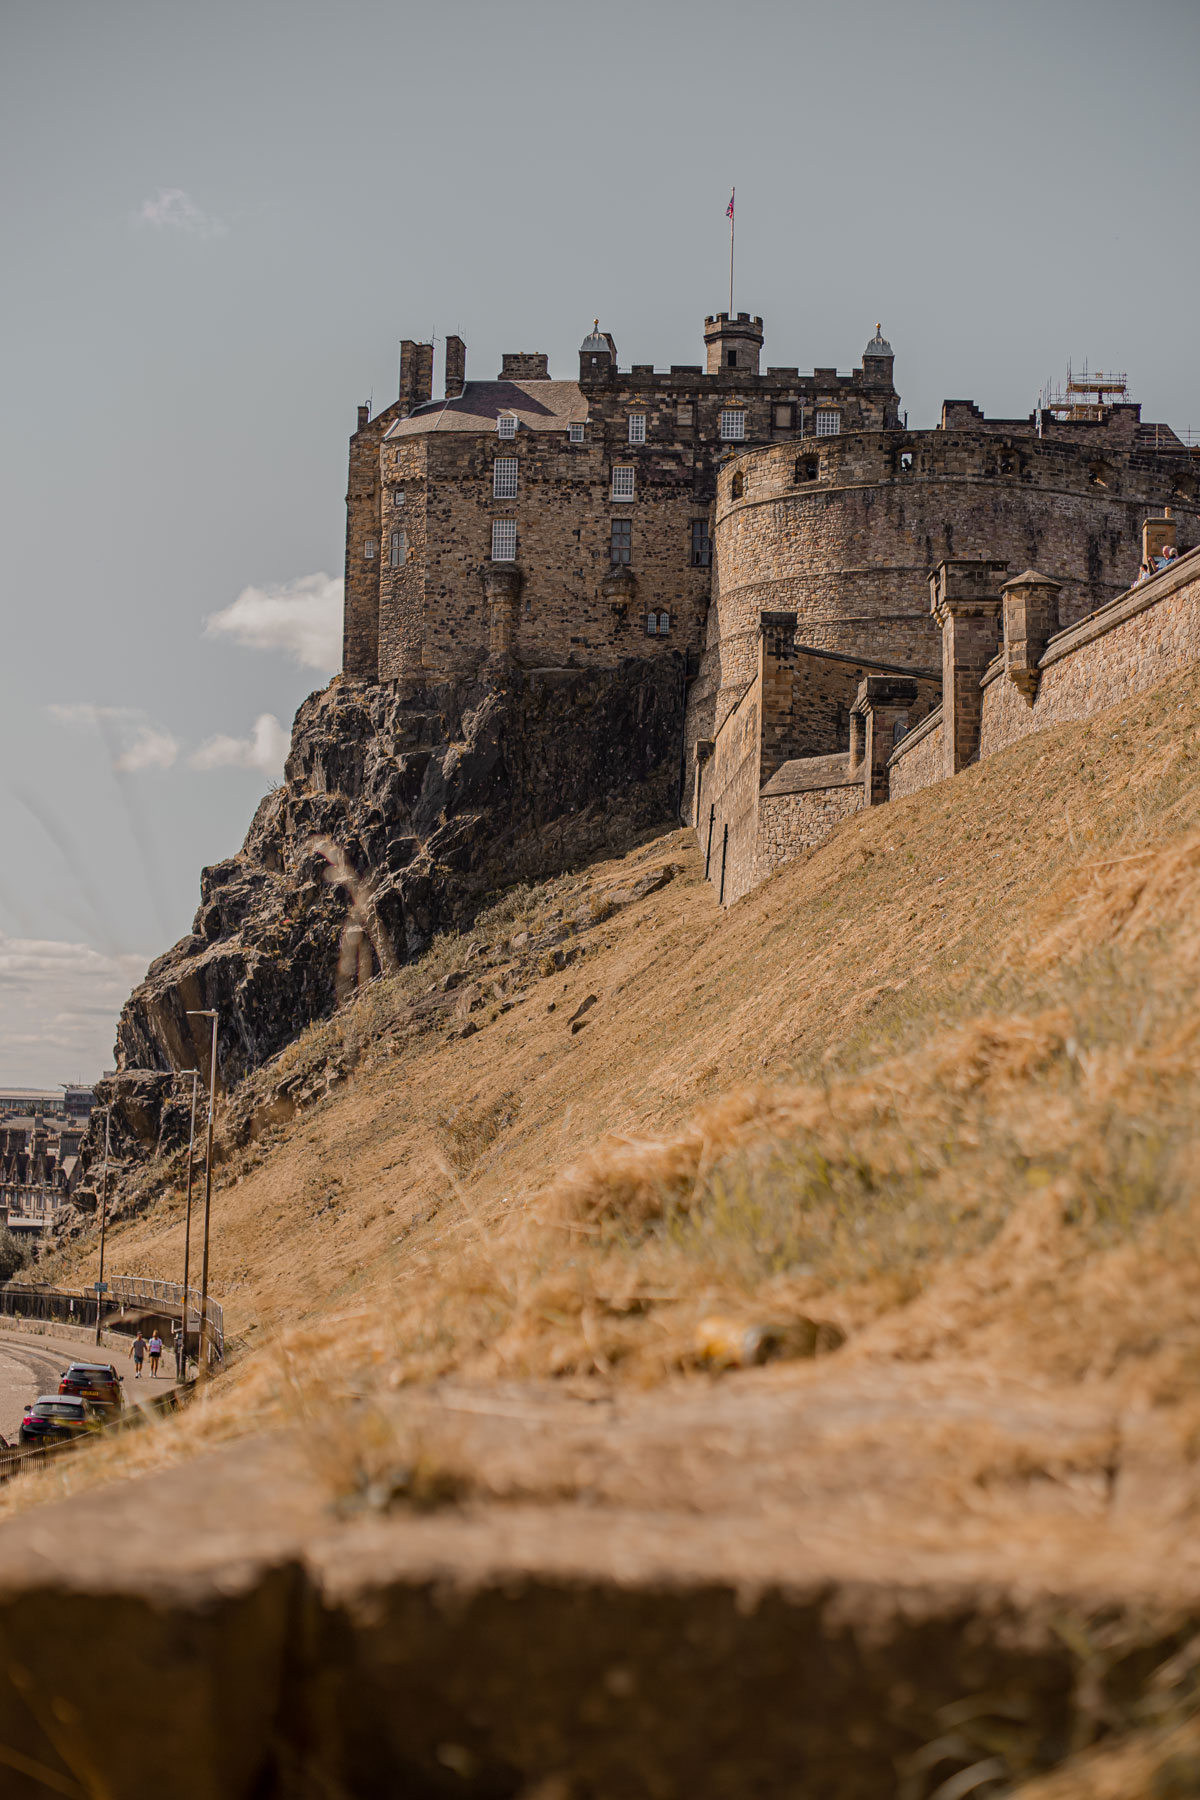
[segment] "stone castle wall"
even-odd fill
[[[707,508],[693,499],[691,486],[634,454],[629,445],[614,453],[595,428],[590,438],[576,445],[557,433],[526,433],[514,441],[468,432],[406,437],[386,447],[381,555],[379,675],[383,680],[475,673],[493,652],[493,617],[484,582],[489,570],[514,570],[516,577],[508,651],[522,667],[613,666],[634,655],[656,660],[676,651],[699,650],[708,601],[709,570],[690,567],[691,521],[707,521]],[[492,524],[497,517],[516,521],[516,564],[491,565]],[[613,520],[629,523],[632,560],[615,581],[611,553]],[[498,457],[518,462],[517,495],[503,500],[494,497],[494,465]],[[611,500],[613,461],[635,467],[635,498],[631,503]],[[395,529],[405,530],[405,562],[392,568],[389,541]],[[646,614],[669,619],[669,632],[647,634]]]
[[[1042,566],[1062,584],[1062,617],[1071,622],[1125,589],[1137,569],[1142,518],[1172,501],[1178,518],[1181,548],[1200,542],[1200,513],[1193,495],[1181,499],[1172,462],[1108,444],[1102,458],[1094,442],[940,429],[928,432],[873,432],[762,447],[730,460],[720,471],[712,530],[717,573],[705,657],[716,668],[714,729],[753,674],[757,621],[764,611],[796,611],[801,642],[893,664],[929,666],[940,659],[938,633],[928,607],[928,572],[942,557],[1007,559],[1011,569]]]
[[[1086,718],[1152,687],[1200,659],[1200,554],[1199,550],[1111,602],[1095,614],[1052,637],[1039,661],[1036,693],[1031,698],[1007,676],[1003,651],[984,675],[980,758],[992,755],[1031,732]]]
[[[889,798],[895,799],[916,791],[943,778],[945,758],[942,710],[940,706],[929,714],[925,721],[902,740],[889,762]]]

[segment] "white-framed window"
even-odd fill
[[[390,566],[394,568],[402,566],[406,560],[407,548],[407,536],[404,529],[392,531],[390,538]]]
[[[815,417],[815,433],[817,437],[840,435],[841,417],[839,410],[818,408]]]
[[[628,441],[632,444],[643,444],[646,440],[646,415],[641,412],[633,412],[628,415]]]
[[[402,507],[405,503],[405,489],[402,487],[396,487],[393,491],[393,503],[395,507]]]
[[[666,611],[658,612],[650,611],[646,617],[646,636],[664,636],[669,634],[671,627],[670,616]]]
[[[364,560],[374,560],[376,556],[377,546],[374,538],[368,538],[363,541],[363,548],[362,552]]]
[[[742,441],[745,436],[745,410],[738,408],[725,408],[720,412],[719,434],[722,441]]]
[[[515,439],[518,421],[515,414],[505,413],[499,415],[497,419],[497,432],[499,437],[505,439]]]
[[[519,460],[514,457],[497,457],[494,463],[493,497],[500,499],[511,499],[517,497]]]
[[[573,443],[582,443],[584,440],[584,422],[571,422],[569,425],[569,441]]]
[[[633,466],[619,465],[612,469],[611,499],[615,501],[632,501],[635,497],[635,470]]]
[[[492,542],[491,557],[493,562],[512,562],[516,560],[517,546],[517,532],[516,521],[511,519],[497,519],[492,522]]]

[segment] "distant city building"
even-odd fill
[[[49,1118],[65,1118],[85,1124],[96,1102],[93,1089],[80,1083],[51,1089],[0,1088],[0,1120],[16,1116],[30,1118],[39,1113]]]
[[[79,1150],[87,1120],[69,1120],[64,1110],[54,1117],[40,1111],[27,1117],[7,1112],[0,1123],[0,1214],[16,1236],[40,1237],[57,1212],[72,1197],[79,1178]],[[61,1094],[53,1098],[61,1103]]]

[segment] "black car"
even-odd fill
[[[121,1385],[123,1379],[112,1364],[73,1362],[60,1380],[59,1396],[74,1396],[89,1401],[93,1406],[114,1412],[121,1410],[124,1404],[124,1397]]]
[[[79,1396],[42,1395],[27,1406],[19,1434],[20,1443],[25,1446],[61,1443],[99,1431],[102,1427],[100,1416],[88,1401]]]

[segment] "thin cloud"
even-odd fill
[[[243,739],[221,734],[210,738],[189,757],[189,766],[195,770],[206,771],[221,768],[238,768],[253,769],[269,775],[278,775],[282,770],[289,745],[289,735],[273,714],[261,714],[255,722],[250,735]]]
[[[204,240],[220,238],[228,234],[228,228],[224,221],[205,212],[184,189],[177,188],[163,188],[154,196],[144,200],[134,216],[135,224],[161,232],[172,232]]]
[[[100,706],[89,703],[51,704],[47,711],[60,723],[70,727],[93,728],[100,732],[109,749],[111,765],[118,773],[134,773],[149,769],[167,769],[173,766],[179,754],[179,741],[171,732],[151,719],[140,709]]]
[[[226,637],[247,648],[283,651],[300,665],[329,674],[341,666],[343,581],[320,572],[281,584],[263,587],[246,586],[230,606],[205,618],[205,634],[212,637]]]
[[[148,959],[142,954],[106,956],[85,943],[10,937],[0,931],[0,1006],[5,1022],[0,1080],[26,1086],[95,1075],[111,1063],[117,1016],[132,987],[144,974]]]

